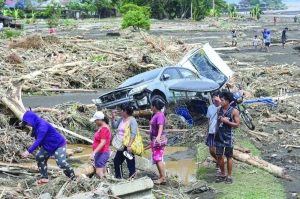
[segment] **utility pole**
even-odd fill
[[[191,19],[193,19],[193,15],[192,12],[193,14],[192,9],[192,1],[191,3]]]
[[[213,10],[215,10],[215,0],[213,0]]]

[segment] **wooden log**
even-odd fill
[[[54,65],[54,66],[45,70],[46,71],[52,72],[56,72],[57,69],[65,67],[69,67],[73,66],[80,65],[85,62],[83,61],[77,61],[75,62],[67,63]]]
[[[234,150],[233,153],[233,157],[238,160],[252,165],[262,169],[278,177],[286,179],[291,179],[291,177],[287,175],[287,173],[285,169],[272,164],[266,161],[258,159],[258,158],[249,154],[238,152],[240,151]]]
[[[271,117],[273,118],[266,118],[261,121],[264,122],[280,122],[282,121],[275,117]]]
[[[111,54],[121,57],[125,58],[126,56],[121,54],[105,50],[100,49],[92,46],[88,46],[82,45],[77,44],[77,45],[82,47],[87,48],[98,51],[104,53]]]
[[[250,131],[250,133],[255,134],[261,136],[268,137],[270,134],[263,132]]]
[[[281,145],[281,147],[290,148],[290,147],[293,148],[300,148],[300,146],[294,145]]]
[[[289,74],[290,72],[290,70],[288,69],[286,69],[278,73],[280,75]]]
[[[300,122],[300,119],[296,118],[292,116],[288,115],[276,114],[280,117],[286,119],[291,119],[295,121]]]
[[[0,163],[0,166],[7,167],[7,168],[11,167],[19,169],[24,169],[31,172],[39,172],[39,171],[36,165],[30,166],[26,166],[15,164]],[[55,166],[48,165],[48,170],[58,171],[62,170],[59,167]]]
[[[60,112],[60,110],[56,109],[42,107],[39,107],[35,108],[30,109],[34,112]]]
[[[94,166],[90,163],[86,163],[74,169],[75,175],[80,178],[80,177],[86,175],[84,176],[88,176],[94,173],[95,171],[95,170]]]
[[[239,147],[241,146],[234,145],[234,149],[241,152],[246,153],[250,153],[252,152],[248,149],[244,147]]]
[[[149,109],[147,109],[145,110],[134,111],[133,113],[134,118],[135,117],[139,116],[140,117],[146,116],[150,116],[154,113]]]
[[[52,125],[59,130],[63,131],[69,134],[81,139],[86,141],[90,143],[93,143],[93,140],[90,139],[82,136],[74,132],[64,128],[56,125],[52,123],[50,124]]]
[[[99,91],[95,90],[81,89],[40,89],[43,91],[59,92],[72,92],[70,93],[79,92],[97,92]]]
[[[76,40],[66,40],[67,42],[78,43],[89,43],[94,42],[96,41],[91,39],[87,40],[78,39]]]
[[[240,49],[236,47],[224,47],[220,48],[212,48],[216,51],[240,51]]]

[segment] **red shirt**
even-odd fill
[[[110,131],[108,127],[102,127],[99,131],[94,134],[94,141],[92,147],[93,152],[96,148],[97,148],[101,141],[101,139],[105,139],[106,141],[106,142],[103,148],[99,151],[97,152],[102,153],[110,151],[109,145],[110,146],[111,135]]]

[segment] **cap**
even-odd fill
[[[100,119],[100,120],[104,119],[105,116],[104,116],[103,112],[99,111],[97,111],[90,120],[90,122],[94,122],[95,120]]]

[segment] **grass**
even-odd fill
[[[285,198],[284,189],[282,185],[276,181],[276,177],[272,175],[265,171],[253,166],[240,164],[235,160],[234,161],[232,174],[233,180],[233,184],[228,185],[224,183],[215,183],[215,176],[216,169],[212,166],[204,166],[200,164],[196,174],[197,179],[201,180],[205,180],[213,190],[216,190],[216,194],[214,198],[219,199],[281,199]],[[235,143],[240,146],[248,148],[254,156],[260,156],[260,152],[247,138],[246,132],[244,132],[239,128],[235,130]],[[207,146],[202,143],[198,145],[197,156],[196,161],[199,163],[203,163],[206,158],[210,156]],[[251,175],[252,171],[257,171],[252,173]]]

